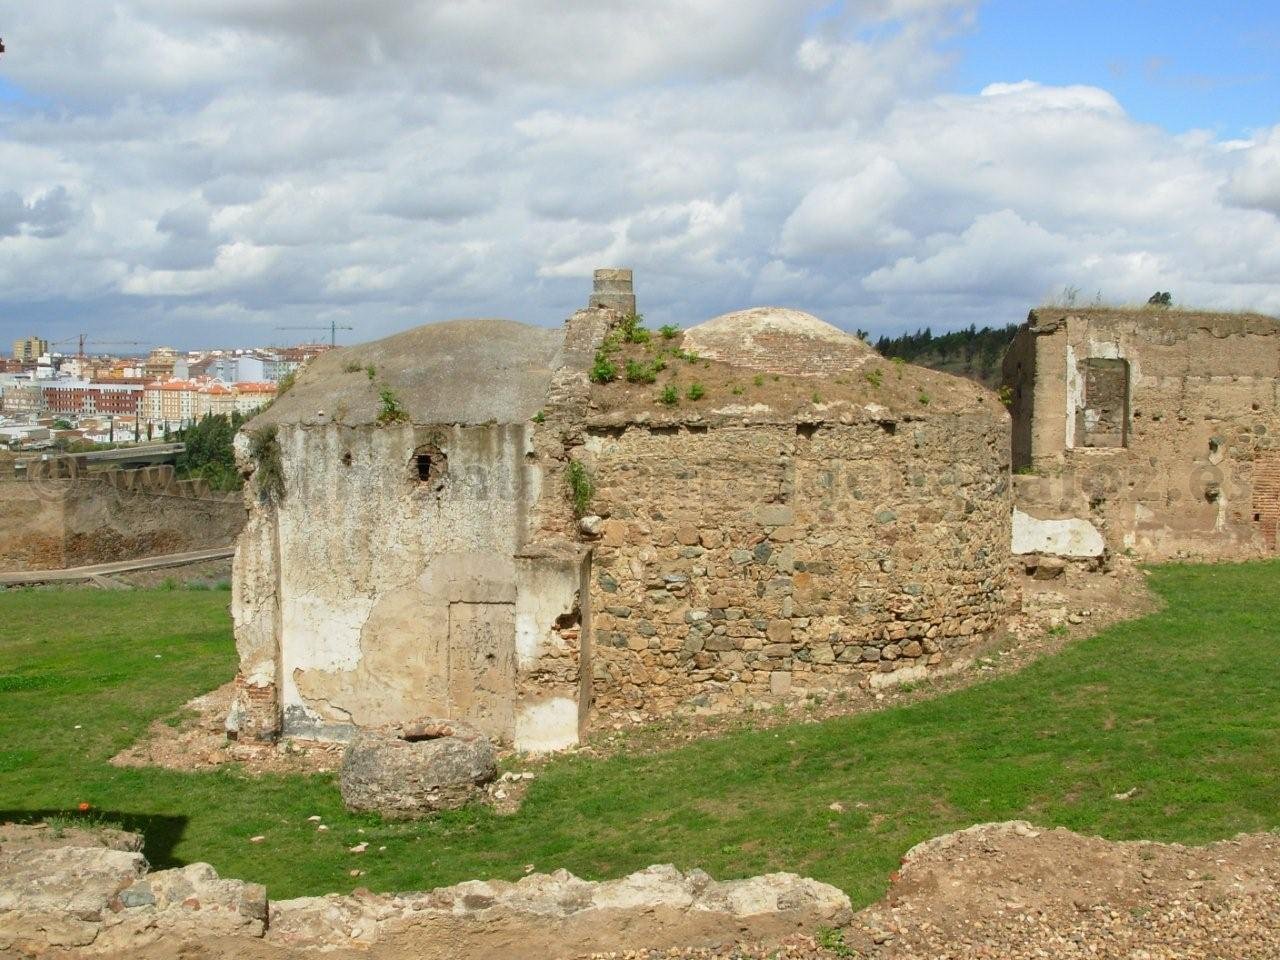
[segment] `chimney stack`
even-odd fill
[[[589,308],[605,308],[625,314],[633,314],[637,311],[633,285],[633,274],[631,269],[621,268],[603,268],[594,270],[593,292],[589,300]]]

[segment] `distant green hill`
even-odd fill
[[[972,325],[966,329],[935,335],[928,326],[912,334],[905,334],[894,338],[880,337],[873,346],[887,358],[899,357],[906,361],[941,371],[969,378],[993,388],[999,387],[1001,361],[1018,328],[1019,324],[1011,324],[1001,327],[977,327]]]

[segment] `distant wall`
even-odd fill
[[[245,520],[245,510],[239,494],[211,494],[203,484],[175,482],[171,466],[80,475],[74,465],[53,461],[30,471],[32,477],[0,479],[0,571],[57,569],[232,545]]]
[[[1134,311],[1035,311],[1005,359],[1005,379],[1015,390],[1012,461],[1027,474],[1017,478],[1017,502],[1030,524],[1075,518],[1093,525],[1109,551],[1131,550],[1149,559],[1240,557],[1274,553],[1280,521],[1280,323],[1271,318]]]

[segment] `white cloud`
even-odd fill
[[[970,96],[942,91],[951,40],[972,15],[968,0],[699,0],[574,4],[570,15],[558,0],[377,0],[359,5],[328,0],[131,0],[91,5],[49,0],[6,35],[5,72],[29,97],[0,104],[0,278],[10,304],[2,326],[73,332],[85,316],[100,330],[177,342],[273,340],[276,326],[338,317],[369,338],[427,319],[490,314],[552,324],[585,299],[592,266],[633,265],[643,308],[652,321],[690,322],[763,300],[810,309],[841,325],[886,329],[1019,320],[1031,300],[1069,284],[1116,299],[1143,299],[1157,287],[1208,305],[1280,310],[1280,127],[1231,144],[1202,133],[1177,135],[1133,121],[1108,91],[1088,86],[1054,87],[1015,77]]]

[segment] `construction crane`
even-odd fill
[[[290,326],[278,326],[274,329],[281,330],[310,330],[314,331],[318,330],[322,331],[327,329],[330,333],[331,347],[336,347],[336,330],[343,330],[352,331],[354,327],[336,324],[336,321],[332,321],[328,326],[310,326],[306,325]]]
[[[102,347],[119,346],[149,346],[147,342],[135,341],[112,341],[88,340],[88,334],[82,333],[75,336],[52,342],[50,346],[56,346],[78,340],[78,351],[77,356],[80,360],[85,358],[85,348],[86,342]]]

